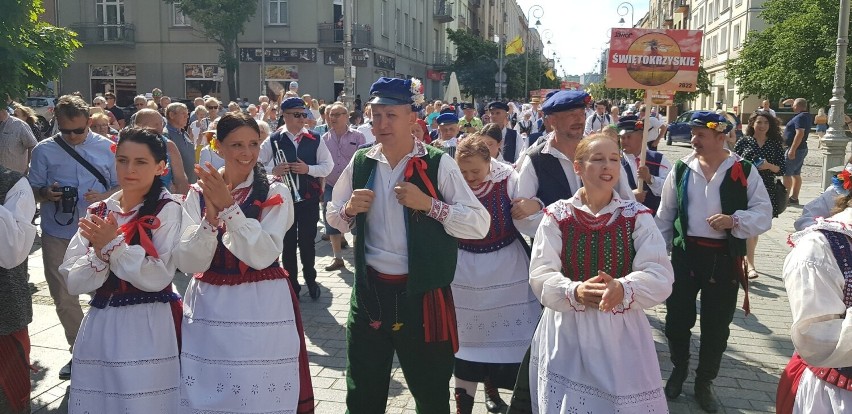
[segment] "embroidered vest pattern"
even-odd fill
[[[490,184],[492,189],[478,199],[488,211],[491,217],[489,230],[485,238],[478,240],[459,239],[459,249],[474,253],[487,253],[496,251],[509,245],[517,239],[517,231],[511,218],[511,200],[508,195],[508,177],[502,181]]]
[[[622,214],[623,209],[619,209],[610,214],[606,214],[596,217],[575,209],[573,213],[558,222],[563,238],[563,249],[561,254],[563,275],[574,281],[583,281],[597,275],[598,270],[603,271],[615,278],[619,278],[628,275],[632,270],[632,264],[635,253],[632,237],[635,226],[636,217],[627,217]],[[615,219],[612,223],[607,224],[615,214]]]

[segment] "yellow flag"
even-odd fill
[[[508,57],[508,55],[516,54],[520,54],[524,53],[524,44],[521,36],[517,36],[517,37],[507,44],[505,53]]]
[[[553,69],[548,69],[545,74],[546,77],[551,80],[555,80],[556,79]]]

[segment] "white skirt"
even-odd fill
[[[459,250],[456,272],[452,285],[453,299],[455,304],[459,338],[459,350],[455,357],[466,361],[490,363],[520,363],[528,348],[539,318],[542,307],[529,286],[529,259],[520,241],[516,241],[492,253],[475,253]]]
[[[843,390],[817,378],[810,369],[806,368],[802,375],[796,395],[793,409],[793,413],[809,414],[820,413],[839,413],[852,412],[852,392]]]
[[[300,345],[289,284],[286,279],[270,280],[231,286],[209,284],[193,278],[188,287],[184,301],[184,314],[182,328],[181,377],[181,406],[184,413],[230,412],[249,413],[295,413],[300,386],[299,382],[298,361]]]
[[[74,345],[71,383],[68,409],[70,414],[99,413],[143,414],[156,413],[173,414],[179,411],[179,391],[180,369],[174,321],[169,303],[150,303],[100,309],[92,307],[82,322]]]
[[[668,413],[668,407],[662,388],[662,379],[649,322],[641,309],[629,309],[622,314],[603,313],[594,308],[587,308],[582,312],[557,312],[546,308],[532,341],[530,364],[530,386],[534,413],[573,413],[578,411],[596,413]]]

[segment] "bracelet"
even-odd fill
[[[733,222],[733,227],[731,228],[738,228],[740,223],[740,221],[739,217],[735,214],[734,213],[731,217]]]

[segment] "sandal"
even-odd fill
[[[754,269],[749,269],[748,272],[748,279],[753,280],[753,279],[757,279],[759,276],[758,272]]]

